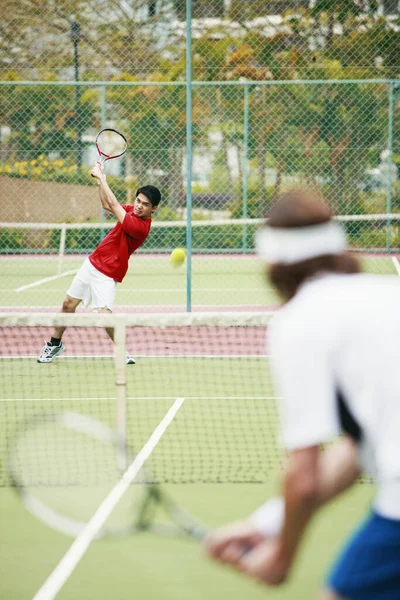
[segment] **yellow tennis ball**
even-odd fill
[[[170,261],[171,265],[175,268],[180,267],[184,262],[186,258],[186,253],[184,249],[182,248],[178,248],[174,249],[170,256]]]

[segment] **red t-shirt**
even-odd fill
[[[122,223],[118,222],[115,226],[105,237],[94,251],[90,254],[89,259],[91,263],[97,270],[121,283],[128,269],[128,261],[131,254],[142,245],[149,233],[151,225],[151,219],[141,219],[134,214],[134,207],[131,205],[122,205],[126,213],[125,217]]]

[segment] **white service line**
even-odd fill
[[[398,260],[397,257],[393,256],[392,257],[392,261],[396,270],[397,273],[400,277],[400,265]]]
[[[33,600],[53,600],[61,589],[85,553],[90,544],[106,521],[117,504],[128,489],[160,440],[169,425],[184,402],[184,398],[177,398],[139,453],[124,473],[120,480],[112,489],[100,505],[90,520],[81,531],[55,569],[35,595]]]
[[[130,294],[133,292],[143,294],[152,294],[156,292],[175,293],[173,294],[185,292],[185,287],[183,286],[176,288],[156,288],[152,287],[142,288],[129,288],[125,286],[119,290],[119,295],[126,294]],[[14,289],[13,292],[18,292],[38,286],[49,281],[56,280],[67,275],[75,274],[78,270],[78,269],[73,270],[62,273],[62,274],[39,280],[31,284]],[[216,288],[208,288],[202,287],[200,291],[206,293],[213,292],[237,292],[237,288],[226,288],[222,287]],[[242,291],[248,292],[273,291],[273,287],[259,287],[247,288],[242,288]],[[58,291],[58,288],[52,288],[47,291]],[[5,291],[10,292],[9,288],[2,290]]]
[[[115,402],[115,397],[84,397],[48,398],[0,398],[0,403],[5,402],[54,402],[97,401],[111,401]],[[249,396],[245,395],[233,396],[208,396],[186,396],[184,400],[241,400],[245,401],[250,400],[272,400],[279,398],[276,396]],[[126,400],[140,401],[138,400],[147,401],[159,401],[172,400],[176,397],[154,396],[150,396],[132,397],[128,396]]]
[[[72,269],[74,270],[67,271],[55,276],[47,277],[24,286],[19,287],[14,290],[16,292],[20,292],[40,285],[47,282],[51,281],[56,280],[65,276],[71,275],[77,273],[78,269]]]

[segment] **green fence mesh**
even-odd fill
[[[150,305],[185,306],[185,286],[192,286],[194,306],[262,306],[267,296],[258,275],[259,265],[253,254],[254,223],[231,223],[233,219],[262,219],[279,191],[295,183],[319,185],[337,215],[397,214],[400,207],[400,122],[399,11],[397,1],[303,0],[250,1],[192,0],[189,27],[186,21],[186,3],[179,0],[150,2],[117,0],[70,2],[4,1],[0,29],[0,171],[0,254],[1,268],[0,306],[58,306],[68,284],[63,273],[73,271],[103,237],[111,221],[102,213],[89,169],[96,158],[93,138],[102,126],[119,127],[130,141],[125,159],[107,163],[109,183],[121,203],[132,203],[137,187],[149,182],[161,187],[163,197],[156,223],[179,222],[175,227],[155,227],[137,261],[132,259],[134,278],[126,289],[123,305]],[[399,221],[382,218],[345,221],[351,247],[367,254],[366,267],[380,272],[395,272],[392,257],[400,247]],[[209,224],[193,228],[192,246],[194,257],[186,284],[183,271],[172,271],[167,256],[174,247],[187,245],[185,226],[187,220]],[[174,292],[163,304],[157,295],[162,286],[146,282],[150,263],[154,278],[167,277]],[[139,283],[139,287],[155,291],[152,295],[129,294]],[[71,227],[75,224],[99,224],[97,228]],[[187,32],[191,34],[191,54],[187,54]],[[192,98],[190,115],[186,101],[189,90]],[[193,82],[187,81],[189,58]],[[71,225],[62,239],[62,224]],[[187,144],[188,118],[192,137]],[[238,296],[229,290],[241,287]],[[142,269],[145,255],[150,259]]]

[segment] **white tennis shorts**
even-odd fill
[[[116,291],[116,284],[115,280],[101,273],[90,263],[89,258],[87,258],[75,276],[67,292],[68,295],[74,298],[82,300],[84,305],[88,306],[91,301],[92,309],[105,308],[112,310]]]

